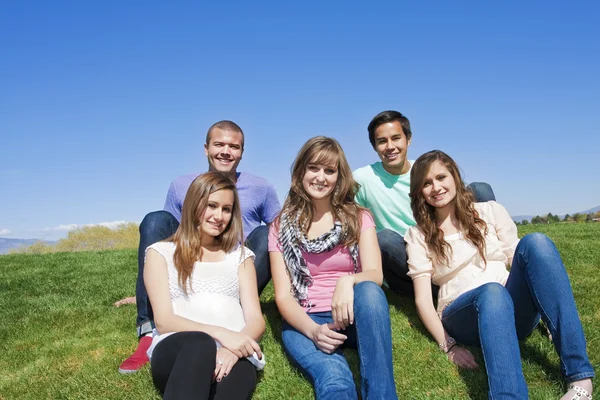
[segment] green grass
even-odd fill
[[[136,374],[123,376],[117,372],[118,364],[136,348],[135,306],[113,307],[111,303],[134,292],[136,273],[136,252],[132,250],[47,254],[41,255],[9,255],[0,257],[0,399],[88,399],[160,399],[154,389],[148,367]],[[465,371],[457,369],[439,351],[418,319],[412,300],[388,294],[393,334],[393,356],[397,389],[401,398],[418,399],[485,399],[487,390],[487,380],[483,370]],[[568,269],[588,343],[589,356],[597,371],[600,366],[600,223],[520,226],[521,234],[542,230],[555,241]],[[260,376],[254,399],[302,399],[313,398],[312,388],[290,364],[282,351],[280,339],[281,322],[273,300],[273,291],[270,285],[260,298],[268,327],[261,344],[267,357],[267,366]],[[560,377],[558,359],[551,344],[539,328],[521,345],[524,370],[532,399],[560,398],[564,390]],[[357,379],[358,361],[355,351],[346,351]],[[481,353],[475,349],[476,356],[481,365]]]

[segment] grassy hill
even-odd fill
[[[133,294],[136,274],[136,250],[118,250],[112,251],[0,256],[0,399],[154,399],[160,398],[153,388],[148,368],[136,374],[124,376],[117,373],[117,367],[135,348],[135,306],[114,308],[111,303],[125,296]],[[438,349],[417,317],[413,301],[388,293],[393,333],[393,356],[397,388],[400,398],[421,399],[486,399],[487,377],[483,370],[471,371],[460,370],[453,366]],[[519,227],[521,235],[540,229],[554,240],[563,257],[569,273],[587,338],[590,357],[595,369],[600,371],[600,224],[558,224]],[[267,366],[260,376],[254,399],[302,399],[313,398],[312,388],[289,363],[282,352],[280,337],[281,323],[274,302],[271,285],[260,298],[267,323],[267,330],[261,344],[267,357]],[[563,393],[558,361],[552,345],[539,328],[521,346],[525,375],[529,386],[531,398],[543,400],[560,397]],[[350,362],[357,378],[358,362],[355,351],[347,351]],[[475,349],[478,362],[482,365],[481,352]]]

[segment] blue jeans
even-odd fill
[[[382,257],[382,264],[385,283],[390,289],[399,294],[406,296],[414,297],[414,292],[412,280],[407,274],[409,270],[408,266],[406,250],[406,244],[402,235],[390,229],[385,229],[378,232],[377,235]],[[490,185],[484,182],[473,182],[466,187],[475,195],[476,202],[485,202],[495,200],[495,196],[493,190]],[[434,299],[437,294],[438,287],[432,284]]]
[[[343,346],[357,349],[360,361],[361,391],[363,399],[397,399],[393,372],[392,355],[391,330],[388,304],[383,290],[374,282],[361,282],[354,286],[354,307],[355,323],[342,333],[348,337]],[[358,397],[351,370],[340,348],[330,355],[319,350],[312,341],[283,320],[282,336],[284,349],[292,361],[314,385],[316,399],[357,399]],[[307,314],[312,320],[321,325],[332,321],[332,313],[328,311]]]
[[[173,215],[166,211],[156,211],[146,215],[139,226],[140,238],[138,250],[138,273],[136,285],[137,327],[137,332],[139,337],[151,332],[154,326],[152,309],[145,286],[143,275],[146,248],[155,243],[168,238],[174,234],[179,226],[179,223]]]
[[[137,332],[139,337],[151,332],[154,326],[152,309],[144,283],[143,276],[145,253],[146,248],[151,245],[167,238],[174,234],[179,226],[179,222],[168,211],[156,211],[146,215],[139,227],[140,235],[140,241],[138,251],[138,274],[136,286],[137,321]],[[268,243],[268,226],[259,226],[252,231],[246,240],[245,245],[255,253],[255,259],[254,263],[256,269],[259,295],[271,279],[270,268],[270,262],[267,249]]]
[[[489,399],[523,399],[528,397],[528,389],[523,375],[518,341],[528,336],[542,317],[551,332],[554,345],[560,359],[560,369],[567,382],[594,377],[594,371],[588,359],[585,340],[568,277],[558,251],[551,240],[541,233],[533,233],[522,238],[516,249],[510,274],[505,287],[498,283],[488,283],[462,294],[445,309],[442,315],[442,322],[447,332],[460,343],[475,346],[481,346],[488,377]]]

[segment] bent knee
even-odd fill
[[[535,248],[539,248],[542,246],[547,246],[553,244],[553,243],[545,234],[538,232],[527,234],[527,235],[520,239],[519,245],[524,246],[532,246]]]
[[[396,232],[389,229],[385,229],[377,232],[377,238],[381,249],[385,249],[389,251],[393,251],[395,249],[399,247],[405,247],[405,242],[403,236]]]
[[[354,305],[355,309],[358,307],[367,307],[373,310],[379,308],[387,310],[388,305],[385,294],[380,286],[371,281],[364,281],[354,285]]]
[[[139,228],[140,234],[150,233],[159,230],[166,225],[168,225],[170,221],[175,219],[169,212],[162,210],[152,212],[146,215],[140,224]]]
[[[481,289],[477,302],[478,310],[485,310],[486,312],[499,313],[509,312],[510,313],[514,312],[514,305],[511,297],[507,289],[499,283],[493,282],[484,284]]]
[[[206,351],[216,353],[216,344],[214,338],[204,332],[185,332],[186,336],[186,351],[191,351],[202,352],[204,355]]]

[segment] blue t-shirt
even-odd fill
[[[274,187],[265,179],[246,173],[238,172],[237,177],[236,186],[238,193],[242,215],[244,239],[257,227],[263,223],[269,224],[275,219],[281,208]],[[181,211],[186,194],[192,182],[200,174],[191,174],[181,176],[172,181],[168,191],[164,207],[164,210],[170,212],[179,222],[181,219]]]

